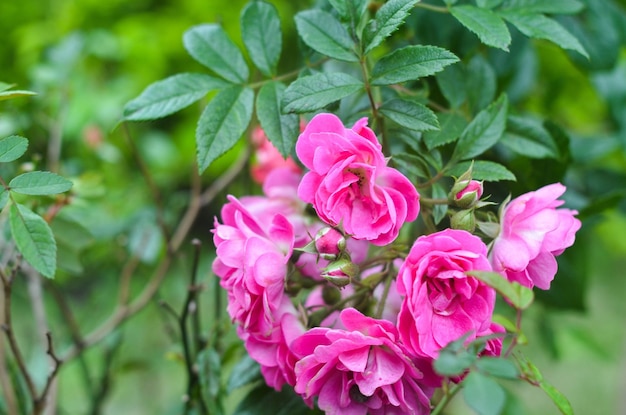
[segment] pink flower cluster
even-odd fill
[[[502,211],[500,230],[490,251],[482,239],[465,230],[447,229],[416,238],[407,255],[397,255],[398,247],[388,247],[397,238],[404,223],[415,220],[419,212],[419,195],[409,179],[388,165],[376,136],[364,118],[348,129],[332,114],[319,114],[310,121],[296,143],[297,156],[308,171],[302,175],[295,162],[278,163],[257,178],[263,185],[264,196],[229,197],[213,230],[217,256],[212,267],[228,294],[228,312],[250,356],[259,363],[266,383],[277,390],[287,383],[311,406],[314,402],[328,414],[429,414],[434,390],[441,386],[442,378],[434,372],[432,364],[444,346],[468,334],[467,343],[488,335],[483,354],[500,355],[503,329],[492,321],[496,297],[495,290],[466,272],[470,271],[494,271],[525,286],[547,289],[556,272],[555,257],[572,244],[580,223],[574,216],[577,212],[559,207],[565,187],[557,183],[513,199]],[[469,179],[452,190],[451,202],[471,213],[483,194],[482,184]],[[307,203],[312,205],[317,216],[307,212]]]

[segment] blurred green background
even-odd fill
[[[62,214],[80,221],[86,232],[71,236],[59,250],[60,271],[54,284],[66,295],[84,334],[108,317],[116,301],[121,264],[133,253],[142,259],[132,285],[135,293],[144,285],[163,247],[148,190],[131,155],[120,125],[123,106],[151,83],[179,72],[202,72],[202,67],[188,56],[182,45],[182,33],[192,25],[219,21],[239,45],[239,12],[246,2],[241,0],[25,0],[0,2],[0,81],[17,84],[17,88],[35,90],[39,95],[0,103],[0,137],[18,133],[30,138],[32,163],[55,169],[75,182],[76,199]],[[524,351],[544,371],[544,375],[571,400],[577,414],[626,414],[626,301],[626,138],[626,1],[584,0],[586,7],[580,16],[563,18],[559,21],[579,37],[592,58],[588,61],[543,41],[530,41],[516,34],[509,59],[503,52],[487,52],[488,59],[497,69],[498,89],[507,91],[516,112],[534,114],[558,124],[571,134],[571,151],[574,164],[565,177],[570,205],[580,209],[585,224],[576,244],[564,257],[553,290],[531,309],[524,328],[532,343]],[[85,385],[85,370],[80,360],[71,361],[60,373],[58,400],[61,414],[82,414],[91,411],[95,389],[110,376],[102,407],[106,414],[178,413],[186,381],[179,340],[172,333],[172,320],[155,301],[103,343],[84,354],[94,388]],[[202,107],[194,106],[158,122],[129,125],[131,134],[164,196],[168,220],[175,222],[184,207],[195,156],[194,130]],[[44,382],[48,366],[43,352],[36,344],[26,284],[18,281],[14,301],[18,335],[29,351],[29,365],[36,370],[38,382]],[[200,310],[210,309],[213,285],[210,270],[212,244],[209,229],[223,199],[223,195],[199,217],[192,234],[204,242],[200,276],[208,288],[201,296]],[[558,412],[538,388],[514,386],[515,402],[507,413],[551,414]],[[178,264],[156,296],[178,310],[182,306],[191,267]],[[310,2],[283,0],[274,2],[283,20],[284,50],[295,50],[298,42],[291,16]],[[549,160],[510,161],[523,186],[545,184],[532,173]],[[46,310],[60,351],[69,344],[69,335],[54,301],[48,301]],[[424,43],[445,42],[445,35],[423,10],[407,24],[433,26]],[[207,184],[237,157],[231,152],[216,162],[202,178]],[[292,53],[283,53],[282,71],[292,70],[296,64]],[[234,194],[252,191],[249,184],[241,180],[228,189]],[[459,399],[448,413],[462,412]],[[231,361],[236,361],[241,350],[233,349]],[[60,158],[51,156],[60,142]],[[207,310],[206,327],[212,324]]]

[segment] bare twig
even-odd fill
[[[5,342],[0,340],[0,388],[2,389],[3,393],[4,402],[7,408],[8,413],[11,414],[17,413],[17,404],[15,391],[9,375],[6,358],[5,347]],[[0,284],[0,308],[2,311],[0,314],[0,326],[4,326],[6,320],[3,311],[5,283]],[[4,283],[4,275],[2,280]]]
[[[11,302],[12,284],[14,275],[9,276],[5,275],[4,271],[0,271],[0,277],[4,286],[4,312],[5,320],[1,328],[4,332],[8,342],[9,346],[17,364],[19,370],[26,383],[29,395],[32,401],[35,402],[37,398],[37,394],[34,383],[27,369],[23,356],[12,329]]]
[[[45,385],[41,393],[35,402],[35,408],[33,412],[34,414],[38,414],[45,409],[47,398],[52,386],[54,383],[59,370],[63,362],[62,360],[58,358],[54,350],[53,344],[52,337],[50,332],[46,332],[47,345],[47,349],[46,353],[49,355],[53,362],[52,372],[49,374]]]

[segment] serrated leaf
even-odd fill
[[[251,119],[253,107],[254,95],[252,89],[239,86],[232,86],[218,93],[205,108],[198,122],[196,132],[197,150],[199,171],[202,172],[217,158],[233,147],[237,141],[245,131]]]
[[[371,85],[386,85],[404,82],[414,80],[434,74],[442,70],[447,66],[456,62],[460,59],[448,50],[433,46],[414,45],[398,49],[380,59],[375,65],[371,74]]]
[[[25,206],[20,204],[11,205],[9,217],[12,236],[18,249],[25,259],[33,268],[46,277],[53,278],[56,270],[56,244],[51,230],[43,218],[33,212]]]
[[[376,13],[375,18],[372,22],[372,26],[367,27],[363,37],[365,46],[364,53],[366,54],[379,45],[401,25],[409,14],[414,6],[420,0],[392,0],[385,3]]]
[[[124,109],[124,119],[134,121],[158,119],[179,111],[205,96],[209,91],[226,87],[230,84],[222,80],[205,74],[189,73],[181,73],[158,81],[150,85],[136,98],[127,103]]]
[[[447,350],[441,350],[438,357],[435,361],[433,365],[434,368],[437,373],[444,376],[458,376],[464,373],[478,359],[476,355],[473,355],[464,350],[459,353],[454,353]]]
[[[493,288],[510,302],[515,308],[522,310],[528,308],[534,299],[533,290],[523,286],[516,282],[510,282],[499,273],[487,271],[468,271],[467,274],[476,278]]]
[[[482,55],[478,54],[471,59],[466,68],[466,76],[465,83],[467,91],[467,98],[473,114],[475,114],[484,108],[495,99],[497,83],[496,76],[494,69]]]
[[[6,90],[1,92],[0,93],[0,101],[5,100],[21,97],[28,96],[33,96],[38,94],[36,93],[31,91],[21,90]]]
[[[285,90],[283,98],[283,111],[301,113],[314,111],[322,108],[349,95],[362,90],[364,86],[361,81],[349,75],[339,72],[332,73],[321,73],[297,79]]]
[[[13,161],[17,159],[23,155],[27,149],[29,144],[28,139],[17,135],[14,135],[7,137],[0,140],[0,162],[9,162]]]
[[[429,150],[454,141],[461,135],[468,124],[467,120],[459,114],[455,113],[441,113],[438,118],[439,118],[440,129],[437,131],[430,131],[425,133],[423,137],[424,138],[424,142]]]
[[[583,3],[577,0],[552,0],[548,1],[544,0],[508,0],[505,7],[505,10],[515,9],[513,10],[529,13],[563,14],[573,14],[577,13],[583,9],[584,5]]]
[[[482,43],[497,48],[508,51],[508,47],[511,41],[511,37],[507,27],[503,20],[496,14],[490,10],[469,5],[453,6],[450,9],[451,14],[465,27],[478,36]]]
[[[227,80],[236,83],[242,83],[247,81],[249,75],[249,71],[243,56],[238,48],[231,40],[221,26],[214,24],[202,24],[191,28],[184,33],[183,42],[186,49],[192,57],[200,63],[213,71],[218,75]]]
[[[507,128],[503,137],[501,143],[513,151],[524,156],[534,158],[558,158],[558,150],[553,138],[541,123],[532,119],[515,116],[509,116],[507,122]]]
[[[313,9],[300,12],[295,16],[295,20],[298,33],[302,39],[309,47],[322,54],[338,60],[353,62],[357,62],[358,58],[354,50],[355,45],[347,30],[332,14],[318,9]]]
[[[507,96],[504,93],[500,98],[478,114],[470,123],[466,128],[461,136],[452,156],[452,160],[461,160],[471,158],[481,154],[495,144],[501,137],[505,129],[508,104]]]
[[[589,58],[588,54],[576,37],[575,37],[560,24],[556,21],[541,14],[520,12],[520,11],[508,11],[500,11],[501,16],[512,24],[524,34],[529,37],[549,40],[563,48],[575,51],[587,58]]]
[[[478,7],[491,9],[501,4],[503,0],[476,0],[476,3]]]
[[[499,415],[504,406],[506,399],[506,394],[502,387],[494,380],[478,372],[470,372],[463,381],[463,395],[466,403],[480,415]]]
[[[284,157],[289,156],[299,132],[299,117],[295,114],[281,114],[281,107],[282,99],[286,88],[282,83],[273,81],[266,84],[259,90],[256,101],[256,109],[257,117],[265,133],[268,138]]]
[[[499,358],[486,356],[479,359],[476,363],[476,367],[485,374],[506,379],[517,379],[520,374],[518,368],[511,361],[504,358]]]
[[[498,163],[484,160],[477,160],[473,162],[472,178],[476,180],[485,181],[498,181],[503,180],[516,181],[516,178],[514,174],[504,166]],[[445,173],[450,176],[458,177],[469,169],[470,165],[472,165],[472,161],[465,161],[457,164]]]
[[[35,171],[22,174],[12,179],[9,184],[10,189],[17,193],[31,195],[49,195],[61,193],[68,191],[72,186],[72,182],[69,180],[51,172],[43,171]]]
[[[444,70],[436,74],[435,78],[440,89],[443,95],[450,104],[452,108],[458,108],[466,99],[466,92],[465,71],[464,67],[461,63],[457,63],[448,67]]]
[[[229,377],[226,389],[228,393],[232,393],[236,389],[250,384],[262,378],[259,364],[246,354],[242,358],[233,368]]]
[[[428,179],[430,175],[430,171],[428,165],[425,160],[415,155],[411,154],[403,153],[398,154],[394,154],[392,158],[401,170],[409,177],[413,176],[421,178]]]
[[[379,109],[382,114],[400,125],[409,129],[419,131],[424,131],[439,130],[439,125],[436,114],[424,105],[413,101],[397,98],[384,103]]]
[[[252,61],[259,70],[265,75],[270,77],[275,75],[282,47],[282,35],[279,15],[275,6],[263,1],[256,1],[248,3],[242,12],[241,19],[241,27],[242,39]]]

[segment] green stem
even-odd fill
[[[392,266],[391,263],[387,263],[385,271],[385,284],[383,293],[381,298],[378,304],[374,318],[379,319],[381,318],[390,290],[390,285],[394,278],[390,278],[390,271]]]
[[[303,67],[297,69],[275,77],[261,81],[252,83],[248,85],[249,88],[256,89],[261,87],[270,82],[275,81],[281,81],[290,79],[298,76],[299,73],[305,68],[311,68],[316,67],[322,64],[328,60],[328,58],[323,58],[313,63],[306,65],[303,69]]]
[[[425,197],[420,198],[420,203],[432,206],[435,205],[447,205],[449,202],[447,198],[423,198]]]
[[[462,388],[461,383],[459,383],[450,388],[431,413],[431,415],[440,415],[445,407],[456,394]]]

